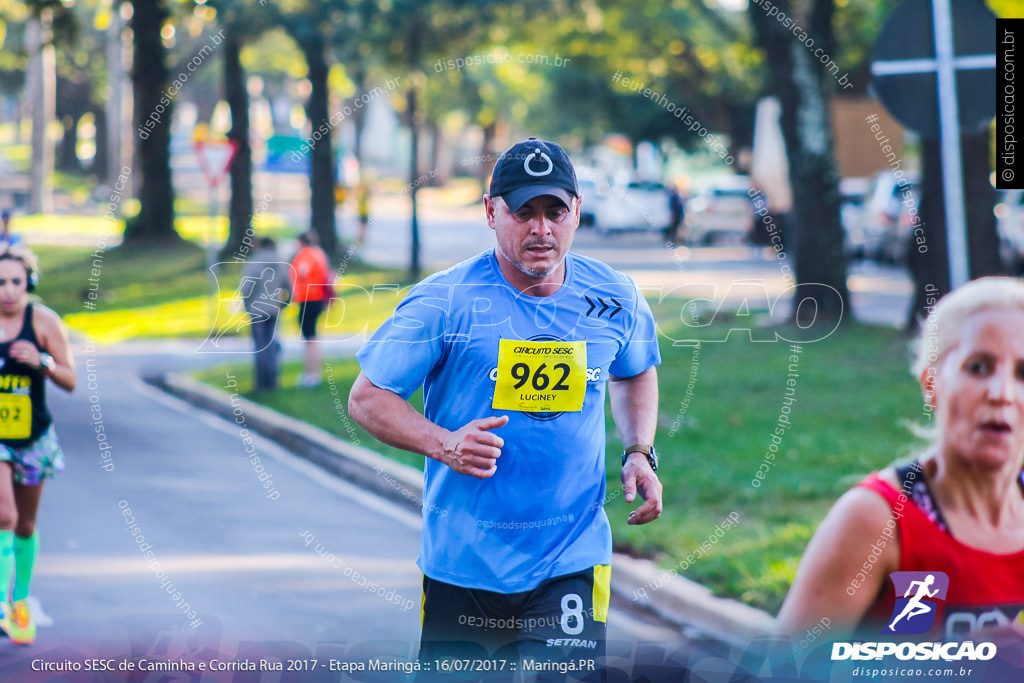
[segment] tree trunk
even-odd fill
[[[361,179],[366,170],[364,167],[363,150],[363,133],[365,129],[366,113],[366,107],[353,108],[352,118],[354,134],[353,155],[359,164]],[[356,85],[356,89],[355,98],[362,98],[366,93],[366,77],[365,70],[358,66],[356,66],[353,75]]]
[[[32,213],[53,213],[53,189],[54,149],[53,144],[46,132],[46,127],[55,117],[55,89],[56,85],[55,54],[50,35],[50,22],[51,10],[45,9],[40,17],[30,17],[26,29],[26,47],[29,58],[27,78],[32,121],[31,144],[31,184],[28,210]]]
[[[727,128],[730,138],[730,145],[728,153],[738,160],[739,156],[739,151],[745,148],[752,149],[756,107],[746,104],[730,102],[727,109]],[[749,168],[741,171],[749,173]]]
[[[969,277],[975,278],[1006,273],[999,252],[999,242],[996,221],[992,208],[996,202],[996,192],[989,180],[992,169],[990,164],[991,144],[990,132],[987,128],[979,133],[961,136],[961,155],[963,167],[965,210],[969,259]]]
[[[408,277],[412,281],[418,281],[420,277],[420,242],[418,222],[417,199],[419,184],[417,180],[419,172],[419,115],[417,105],[417,92],[414,80],[407,93],[407,105],[410,127],[410,157],[411,243],[410,263]]]
[[[905,324],[908,330],[916,330],[920,321],[927,317],[929,305],[950,291],[951,280],[949,271],[947,231],[943,189],[941,146],[939,140],[922,140],[922,186],[919,213],[924,242],[921,246],[912,237],[908,255],[908,268],[915,283],[915,291]],[[961,148],[970,278],[1003,273],[1004,267],[999,256],[995,218],[991,208],[995,202],[995,193],[989,181],[990,132],[986,130],[976,134],[961,136]]]
[[[102,181],[108,180],[108,157],[109,133],[105,110],[98,106],[90,110],[94,116],[95,128],[95,153],[90,171]]]
[[[428,181],[431,187],[441,187],[447,184],[451,178],[451,168],[450,151],[446,144],[443,127],[435,119],[431,119],[428,124],[431,140],[431,145],[430,149],[431,159],[430,165],[432,177]]]
[[[25,91],[22,97],[18,100],[15,123],[15,143],[20,145],[25,144],[24,127],[24,121],[31,116],[31,102],[28,93],[27,78],[26,83]],[[26,31],[30,30],[26,27]]]
[[[252,235],[247,242],[243,242],[250,227],[259,221],[252,215],[253,209],[252,186],[252,156],[250,142],[249,101],[245,80],[245,74],[240,62],[241,43],[235,31],[229,27],[223,47],[224,59],[225,96],[231,112],[232,126],[227,138],[238,146],[230,167],[229,233],[227,241],[220,253],[220,259],[227,259],[236,254],[243,258],[254,250],[254,240]],[[244,244],[248,249],[241,251]]]
[[[134,49],[132,76],[135,117],[135,133],[138,137],[138,168],[142,175],[139,190],[140,211],[135,220],[127,222],[124,243],[178,243],[183,241],[174,229],[174,196],[170,166],[169,142],[173,103],[164,94],[168,79],[161,29],[168,16],[164,0],[136,0],[133,4],[134,12],[132,22]]]
[[[321,35],[306,38],[303,48],[309,71],[308,76],[312,86],[311,93],[306,107],[307,115],[316,142],[311,152],[311,223],[320,240],[322,248],[330,255],[336,255],[338,241],[335,222],[335,201],[334,188],[335,180],[332,135],[328,103],[328,65],[325,58],[325,46]]]
[[[781,122],[789,163],[794,205],[785,239],[789,260],[795,260],[796,281],[799,287],[794,297],[794,315],[798,312],[797,306],[809,298],[816,302],[816,316],[826,321],[837,321],[849,306],[842,228],[839,215],[838,175],[834,161],[828,99],[832,86],[831,77],[804,44],[800,43],[784,25],[757,7],[752,6],[748,11],[770,67],[772,88],[782,104]],[[810,19],[810,32],[827,52],[831,47],[831,17],[833,0],[815,0]],[[781,11],[792,17],[791,2],[784,0],[776,3]],[[805,303],[800,312],[800,322],[807,325],[809,313]]]
[[[55,118],[60,122],[62,133],[60,141],[56,148],[55,164],[57,169],[74,174],[81,173],[84,168],[78,156],[78,127],[83,117],[90,112],[90,105],[94,95],[94,85],[91,76],[79,81],[69,79],[58,76],[56,82]]]
[[[196,108],[196,119],[197,123],[203,123],[209,125],[212,131],[213,118],[218,100],[209,97],[204,94],[197,94],[196,98],[191,102]]]
[[[116,3],[111,15],[106,38],[106,55],[108,96],[105,103],[103,128],[105,144],[104,148],[105,154],[101,157],[98,145],[96,172],[103,180],[115,180],[129,161],[131,138],[125,135],[128,117],[125,110],[125,74],[130,53],[126,48],[124,37],[124,28],[119,9]],[[105,164],[99,166],[100,158],[105,159]],[[99,130],[99,117],[97,117],[97,129]],[[99,133],[96,144],[99,145]]]
[[[59,170],[72,173],[80,172],[81,168],[77,154],[77,126],[78,120],[74,117],[70,115],[65,115],[61,121],[63,132],[62,138],[59,147],[59,152],[57,155],[56,166]]]
[[[492,159],[490,155],[495,154],[496,150],[494,149],[497,133],[497,118],[482,128],[483,133],[480,153],[481,161],[477,169],[477,177],[481,185],[483,194],[488,191],[487,180],[491,174],[497,158]]]
[[[410,19],[407,45],[410,74],[407,102],[410,130],[410,157],[411,245],[410,262],[408,276],[411,281],[418,281],[420,277],[420,241],[417,203],[420,184],[417,180],[419,176],[419,136],[422,117],[418,108],[418,88],[423,76],[419,71],[419,65],[424,27],[421,16],[416,11],[415,4],[412,4],[413,14]]]

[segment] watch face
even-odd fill
[[[655,448],[651,445],[649,453],[638,449],[627,452],[623,454],[622,461],[623,466],[625,465],[628,458],[632,453],[640,453],[644,454],[653,471],[657,471],[658,467],[658,459]]]

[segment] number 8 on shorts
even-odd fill
[[[562,630],[568,635],[577,635],[583,631],[584,626],[583,611],[583,602],[580,596],[574,593],[570,593],[563,596],[561,600],[562,613],[560,623]]]

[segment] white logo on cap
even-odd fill
[[[542,152],[539,148],[535,148],[535,153],[524,160],[524,171],[531,176],[545,176],[551,173],[553,169],[553,162],[547,154]],[[538,172],[532,170],[530,166],[531,160],[537,157],[538,156],[547,162],[547,166],[545,170]]]

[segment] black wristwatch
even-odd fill
[[[644,454],[652,470],[656,472],[658,469],[658,457],[654,446],[650,444],[635,444],[625,449],[622,458],[622,465],[625,466],[628,456],[632,453],[639,452]]]

